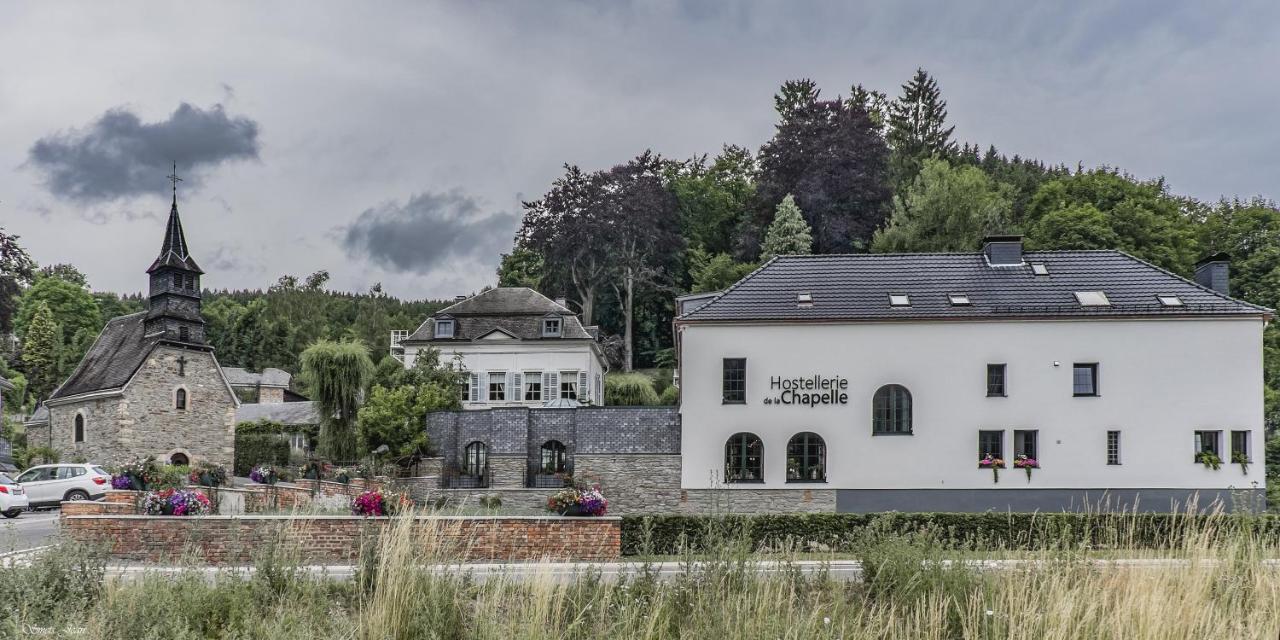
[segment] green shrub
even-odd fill
[[[288,441],[283,435],[270,433],[245,433],[238,431],[235,438],[235,448],[233,468],[234,475],[242,477],[246,476],[253,467],[259,464],[265,464],[278,467],[285,467],[289,465],[290,446]]]
[[[637,373],[611,374],[605,377],[605,404],[616,406],[646,406],[659,404],[659,398],[654,388],[654,380],[645,374]]]
[[[836,514],[832,513],[706,516],[663,515],[622,517],[622,551],[624,555],[670,555],[704,549],[713,544],[716,530],[742,531],[756,549],[790,548],[808,550],[856,551],[870,533],[904,535],[926,533],[951,548],[1012,549],[1103,548],[1167,548],[1195,535],[1229,536],[1244,531],[1260,536],[1280,536],[1280,517],[1269,515],[1202,516],[1161,513],[888,513],[872,514]]]
[[[659,405],[670,406],[677,406],[680,402],[680,392],[678,388],[674,386],[668,386],[661,394],[659,400]]]

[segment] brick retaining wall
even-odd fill
[[[121,515],[74,515],[63,513],[60,530],[69,539],[104,548],[114,560],[164,562],[183,557],[194,557],[211,564],[243,564],[252,562],[254,553],[279,542],[306,563],[345,563],[355,561],[363,544],[374,542],[394,519],[341,516],[215,516],[189,517]],[[439,559],[513,561],[535,560],[606,561],[619,558],[621,541],[619,517],[591,518],[479,516],[475,517],[424,516],[415,518],[414,535],[422,536],[420,547],[436,547],[441,551]]]

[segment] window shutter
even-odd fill
[[[549,379],[548,391],[549,395],[544,394],[544,398],[551,399],[556,399],[560,397],[559,388],[559,375],[555,372],[548,373]]]
[[[604,405],[604,399],[602,387],[602,374],[596,372],[595,379],[595,390],[594,397],[599,404]]]
[[[512,389],[513,394],[512,399],[516,401],[524,401],[523,378],[523,373],[515,372],[511,374],[513,382]]]
[[[470,387],[469,398],[471,402],[479,402],[479,373],[470,373]]]
[[[588,383],[588,376],[587,372],[583,371],[578,374],[578,390],[579,398],[589,403],[591,399],[590,389]]]

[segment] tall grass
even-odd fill
[[[677,556],[678,575],[661,579],[653,565],[613,580],[589,569],[567,579],[547,572],[525,580],[504,576],[471,577],[447,570],[457,551],[446,544],[448,521],[434,527],[412,526],[408,518],[397,519],[381,536],[369,538],[361,551],[356,580],[334,582],[301,571],[296,549],[271,543],[258,550],[254,575],[149,577],[129,583],[101,582],[100,567],[83,551],[67,550],[27,567],[0,568],[0,583],[15,601],[1,614],[11,630],[48,620],[97,638],[302,638],[376,640],[420,638],[888,638],[1066,639],[1275,638],[1280,620],[1280,574],[1269,559],[1280,556],[1278,541],[1261,537],[1234,516],[1184,519],[1146,556],[1165,561],[1138,565],[1099,561],[1094,550],[1100,538],[1120,550],[1140,520],[1115,518],[1110,532],[1058,532],[1060,543],[1021,551],[1015,563],[973,563],[977,557],[1004,558],[1008,553],[971,540],[959,545],[942,531],[900,531],[889,517],[849,541],[845,552],[862,562],[862,581],[844,582],[825,571],[805,572],[795,562],[800,544],[780,544],[763,555],[746,531],[712,523],[698,541]],[[18,588],[29,580],[46,586],[36,589]]]

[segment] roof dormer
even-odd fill
[[[451,339],[455,337],[456,331],[456,321],[452,316],[446,315],[436,316],[434,322],[433,339]]]
[[[542,317],[541,324],[541,337],[546,338],[560,338],[563,334],[563,317],[557,314],[548,314]]]

